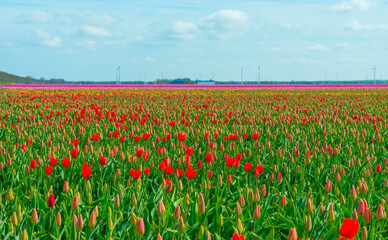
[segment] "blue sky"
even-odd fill
[[[224,0],[179,0],[87,1],[83,0],[73,1],[1,0],[0,5],[0,70],[18,75],[51,78],[64,78],[71,81],[102,81],[115,80],[117,64],[121,66],[121,77],[122,81],[154,80],[162,77],[166,78],[189,77],[193,79],[210,79],[213,74],[215,81],[239,81],[242,67],[244,81],[257,81],[259,64],[261,68],[261,80],[300,80],[345,79],[343,80],[373,78],[373,66],[376,65],[376,79],[388,79],[388,16],[388,3],[381,0],[298,0],[294,1]]]

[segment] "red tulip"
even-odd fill
[[[261,174],[263,173],[264,169],[265,168],[261,166],[257,166],[256,165],[255,170],[254,174],[255,172],[255,176],[257,179],[260,175]]]
[[[55,203],[55,198],[54,194],[51,194],[49,198],[47,204],[49,208],[50,206],[50,208],[54,207]]]
[[[357,220],[348,219],[344,219],[339,233],[341,236],[349,239],[353,239],[356,234],[358,233],[359,229],[359,224]]]
[[[62,165],[64,168],[68,168],[69,167],[71,162],[70,161],[68,158],[64,158],[62,161]]]
[[[85,178],[90,178],[91,174],[92,174],[92,170],[90,169],[90,165],[89,165],[85,162],[82,167],[82,177]]]
[[[103,156],[101,156],[99,162],[101,166],[105,166],[107,163],[107,158]]]
[[[195,171],[191,168],[187,168],[186,171],[186,177],[189,179],[193,179],[196,175],[196,171],[197,173],[196,169]]]
[[[147,175],[145,176],[150,175],[150,168],[146,168],[145,170],[144,168],[144,174]]]
[[[77,146],[79,144],[79,140],[78,139],[74,139],[73,142],[74,146]]]
[[[253,164],[249,163],[248,163],[244,165],[244,171],[249,172],[252,170]]]
[[[34,169],[37,167],[37,164],[35,160],[31,160],[30,165],[31,168]]]
[[[381,165],[377,165],[376,170],[377,173],[380,173],[381,171]]]
[[[79,153],[77,149],[72,149],[71,153],[71,157],[73,158],[77,158]]]
[[[163,170],[164,170],[164,172],[168,175],[172,175],[174,171],[174,168],[170,166],[165,166]]]
[[[131,169],[130,171],[130,175],[135,179],[137,179],[141,177],[141,171]]]
[[[47,167],[46,165],[45,171],[46,175],[51,175],[53,170],[53,168],[51,167]]]
[[[58,159],[52,158],[51,158],[49,162],[49,165],[53,167],[55,167],[57,165]]]

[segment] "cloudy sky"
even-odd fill
[[[261,66],[261,80],[300,80],[345,79],[373,79],[373,66],[376,65],[376,78],[388,78],[388,2],[381,0],[297,0],[292,1],[280,0],[162,0],[141,0],[123,1],[83,0],[73,1],[1,0],[0,5],[0,70],[18,75],[51,78],[64,78],[71,81],[100,81],[115,80],[117,64],[121,66],[121,79],[127,81],[145,80],[150,81],[162,77],[166,78],[189,77],[193,79],[210,79],[213,75],[215,80],[222,81],[240,80],[242,67],[244,81],[255,81],[258,77],[258,66]]]

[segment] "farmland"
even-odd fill
[[[0,90],[0,239],[271,239],[352,239],[387,239],[388,163],[387,143],[388,125],[387,117],[388,91],[385,87],[361,89],[355,86],[321,90],[295,87],[270,89],[254,87],[243,90],[231,89],[152,89],[121,88],[101,90],[97,87],[31,88],[15,85]]]

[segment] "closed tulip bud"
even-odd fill
[[[379,203],[376,213],[376,217],[379,221],[380,220],[384,218],[385,218],[385,211],[382,205],[380,204]]]
[[[340,203],[343,205],[345,205],[346,201],[344,196],[341,192],[340,201]]]
[[[12,189],[10,189],[7,195],[7,199],[11,201],[13,201],[15,197],[14,196]]]
[[[161,235],[159,234],[161,233],[158,233],[157,240],[163,240]]]
[[[288,236],[288,240],[297,240],[297,233],[295,228],[292,228],[290,231],[289,235]]]
[[[186,193],[185,202],[186,205],[189,205],[190,204],[190,200],[189,195],[190,194]]]
[[[335,189],[335,194],[337,197],[340,193],[339,188],[337,186]]]
[[[322,203],[321,203],[319,212],[320,214],[324,214],[325,213],[325,209]]]
[[[207,231],[205,240],[211,240],[211,235],[208,229]]]
[[[61,216],[60,212],[58,212],[55,219],[55,222],[57,226],[61,226],[62,223]]]
[[[89,228],[94,228],[96,225],[96,215],[94,211],[92,211],[92,213],[89,219],[89,220],[88,224]]]
[[[134,206],[138,205],[137,204],[137,201],[134,193],[132,193],[131,201],[131,205]]]
[[[206,209],[205,207],[205,203],[202,193],[199,193],[199,212],[201,215],[205,213]]]
[[[32,212],[31,219],[31,224],[35,225],[37,224],[39,220],[37,212],[35,208],[34,208]]]
[[[177,206],[174,212],[173,216],[174,220],[178,220],[180,217],[180,206]]]
[[[136,226],[137,220],[136,214],[133,212],[131,214],[130,223],[132,226]]]
[[[106,182],[104,185],[103,192],[105,194],[107,190],[108,186]]]
[[[305,216],[304,221],[305,225],[305,229],[307,232],[311,231],[312,227],[312,223],[310,215],[306,215],[308,216]]]
[[[309,213],[313,213],[314,211],[314,207],[313,203],[311,199],[308,199],[306,205],[306,211]]]
[[[82,215],[79,215],[78,220],[77,218],[76,228],[77,232],[80,232],[83,228],[83,222]]]
[[[91,191],[91,185],[89,180],[87,180],[86,187],[86,188],[88,192]]]
[[[360,199],[357,207],[357,212],[360,216],[364,216],[366,212],[367,208],[367,204],[365,200],[364,202],[362,199]]]
[[[157,210],[157,215],[163,217],[163,214],[165,210],[165,207],[162,201],[160,199]]]
[[[79,205],[79,202],[78,197],[79,196],[75,195],[72,201],[71,206],[72,209],[77,209]]]
[[[199,239],[201,239],[203,237],[204,231],[204,227],[201,225],[199,229],[198,238]]]
[[[21,206],[19,203],[17,210],[17,213],[19,222],[23,221],[22,220],[22,217]]]
[[[351,190],[351,196],[353,200],[356,200],[357,198],[357,193],[355,188],[354,185],[352,185]]]
[[[256,188],[255,191],[255,201],[258,202],[260,201],[260,192],[258,188]]]
[[[13,212],[12,219],[12,223],[14,226],[18,225],[18,220],[16,212]]]
[[[120,195],[116,194],[114,202],[114,206],[117,210],[120,206],[120,201],[119,196]]]
[[[217,224],[220,228],[221,227],[223,226],[223,217],[221,213],[219,217],[217,220]]]
[[[30,192],[29,198],[31,199],[29,200],[32,200],[34,195],[34,189],[32,188]],[[0,201],[1,203],[1,198]]]
[[[248,202],[250,203],[254,201],[255,199],[255,197],[252,189],[249,189],[248,196]]]
[[[243,232],[244,230],[243,225],[240,218],[238,218],[237,223],[238,230],[239,232]]]
[[[26,229],[23,230],[22,240],[29,240],[28,234]]]
[[[366,226],[364,226],[362,230],[361,237],[362,240],[364,240],[368,239],[368,234]]]
[[[145,231],[145,228],[143,219],[140,216],[137,220],[136,229],[136,233],[140,236],[144,235]]]
[[[241,207],[244,207],[245,205],[245,201],[243,195],[240,195],[239,199],[239,203]]]
[[[92,202],[92,197],[90,192],[88,193],[87,202],[90,206]]]
[[[281,197],[280,205],[283,207],[287,204],[286,197],[283,195],[282,199]]]
[[[113,222],[111,218],[109,218],[109,227],[110,231],[113,231],[114,227],[114,226]]]
[[[335,214],[334,210],[333,205],[330,205],[328,213],[329,221],[332,222],[335,220]]]
[[[330,180],[328,180],[325,188],[325,191],[329,193],[330,192],[332,191],[332,184]]]
[[[70,189],[67,181],[65,181],[63,189],[63,192],[67,193],[69,190]]]
[[[353,209],[352,218],[352,220],[357,220],[358,222],[358,215],[356,209]]]
[[[178,190],[181,191],[183,190],[183,185],[181,180],[179,180],[178,183]]]
[[[365,224],[369,224],[371,221],[371,213],[369,208],[368,208],[365,213],[363,220]]]
[[[237,216],[241,216],[242,214],[242,210],[240,205],[239,202],[236,202],[236,207],[235,212]]]
[[[184,232],[185,226],[184,221],[182,217],[180,217],[179,220],[178,226],[178,230],[180,233]]]
[[[256,220],[260,218],[261,212],[260,207],[261,206],[257,205],[253,213],[253,218]]]

